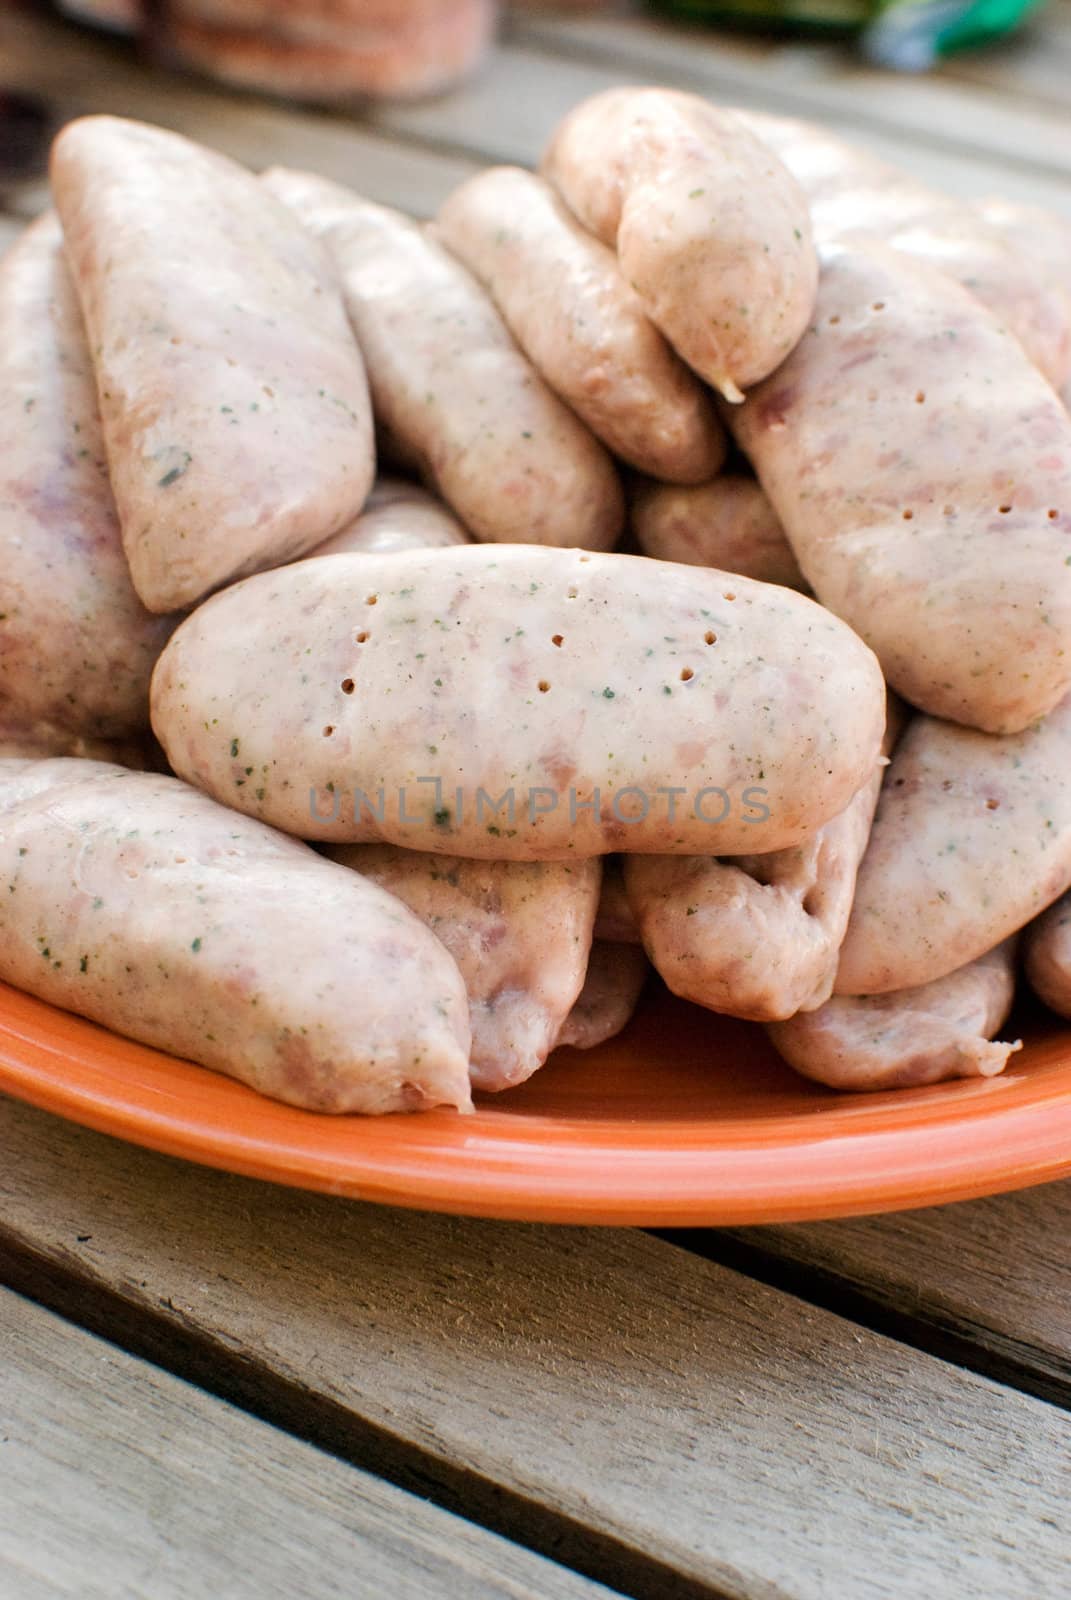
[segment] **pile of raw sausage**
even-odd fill
[[[800,1073],[840,1089],[882,1089],[1000,1072],[1016,1044],[1002,1041],[1018,963],[1048,1006],[1071,1009],[1071,530],[1071,223],[1001,202],[954,203],[810,126],[726,110],[667,89],[616,89],[576,107],[553,133],[539,173],[498,167],[468,180],[425,225],[318,176],[278,168],[260,176],[162,129],[100,116],[67,125],[52,151],[53,212],[32,225],[0,267],[0,979],[311,1110],[375,1112],[471,1105],[471,1092],[519,1085],[560,1045],[589,1048],[625,1026],[652,965],[672,991],[710,1010],[756,1021]]]

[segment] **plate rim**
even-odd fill
[[[657,1150],[580,1141],[552,1146],[548,1170],[509,1165],[509,1136],[503,1137],[500,1164],[488,1167],[485,1125],[448,1111],[422,1113],[419,1119],[326,1118],[332,1128],[346,1130],[346,1161],[326,1155],[300,1136],[307,1119],[322,1128],[324,1117],[269,1101],[250,1088],[115,1034],[0,984],[0,1090],[48,1112],[136,1146],[258,1180],[393,1206],[504,1220],[610,1226],[715,1227],[818,1220],[916,1209],[1020,1189],[1071,1176],[1071,1032],[1066,1077],[1048,1072],[1032,1080],[1034,1092],[1015,1092],[1024,1079],[973,1080],[995,1088],[956,1105],[953,1097],[914,1101],[922,1116],[888,1115],[872,1099],[864,1131],[829,1133],[819,1119],[799,1117],[800,1135],[790,1141],[749,1139],[724,1121],[722,1140],[701,1133],[693,1148],[678,1143],[659,1165]],[[217,1105],[223,1117],[176,1116],[163,1094],[154,1108],[150,1092],[116,1082],[103,1068],[18,1024],[17,1012],[45,1012],[62,1033],[72,1027],[160,1061],[169,1080],[197,1087],[197,1104]],[[361,1142],[359,1130],[371,1122],[402,1124],[415,1133],[406,1157],[376,1155],[375,1138]],[[225,1122],[226,1111],[244,1103],[260,1107],[258,1120],[281,1121],[295,1136],[284,1145]],[[420,1152],[421,1136],[442,1129],[451,1133],[436,1160]],[[486,1143],[482,1160],[463,1152],[470,1130]],[[587,1154],[582,1188],[569,1189],[569,1171]],[[604,1180],[592,1182],[591,1157],[607,1157]],[[677,1131],[708,1126],[699,1118],[675,1122]],[[535,1120],[565,1128],[571,1119],[539,1116]],[[498,1115],[485,1099],[480,1110]],[[831,1166],[831,1140],[839,1157]]]

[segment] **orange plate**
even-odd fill
[[[181,1157],[270,1180],[378,1202],[486,1216],[559,1222],[664,1225],[732,1224],[813,1218],[917,1207],[1021,1187],[1071,1174],[1071,1030],[1033,1012],[1017,1021],[1027,1045],[1001,1077],[877,1095],[839,1095],[798,1079],[776,1059],[759,1028],[712,1016],[653,989],[627,1033],[593,1053],[563,1050],[528,1084],[501,1097],[485,1097],[472,1117],[443,1112],[378,1118],[328,1117],[287,1108],[213,1073],[138,1045],[0,985],[0,1089],[90,1127]]]

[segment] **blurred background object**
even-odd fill
[[[136,35],[155,59],[171,64],[184,65],[229,84],[301,100],[330,101],[354,97],[414,98],[442,91],[462,79],[481,62],[493,33],[497,9],[496,0],[56,0],[57,9],[72,19],[112,31]]]
[[[7,187],[39,176],[45,169],[49,147],[56,128],[56,121],[45,102],[37,96],[4,87],[0,92],[0,192]]]
[[[303,101],[336,102],[357,98],[407,100],[439,93],[470,76],[484,60],[501,9],[568,14],[651,11],[713,30],[854,40],[871,63],[906,71],[926,70],[947,54],[990,42],[1011,32],[1042,0],[634,0],[511,0],[505,7],[496,0],[53,0],[54,7],[73,20],[136,37],[154,60],[186,67],[230,85]]]
[[[85,22],[113,31],[132,34],[138,31],[149,7],[140,0],[56,0],[57,9],[76,20]]]
[[[924,71],[946,55],[991,42],[1011,32],[1042,0],[648,0],[651,9],[675,18],[719,26],[803,36],[821,35],[859,38],[863,54],[875,64],[905,71]]]

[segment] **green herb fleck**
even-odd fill
[[[165,488],[169,487],[185,473],[192,461],[192,457],[188,451],[181,452],[184,458],[181,463],[171,468],[158,482],[158,487]]]

